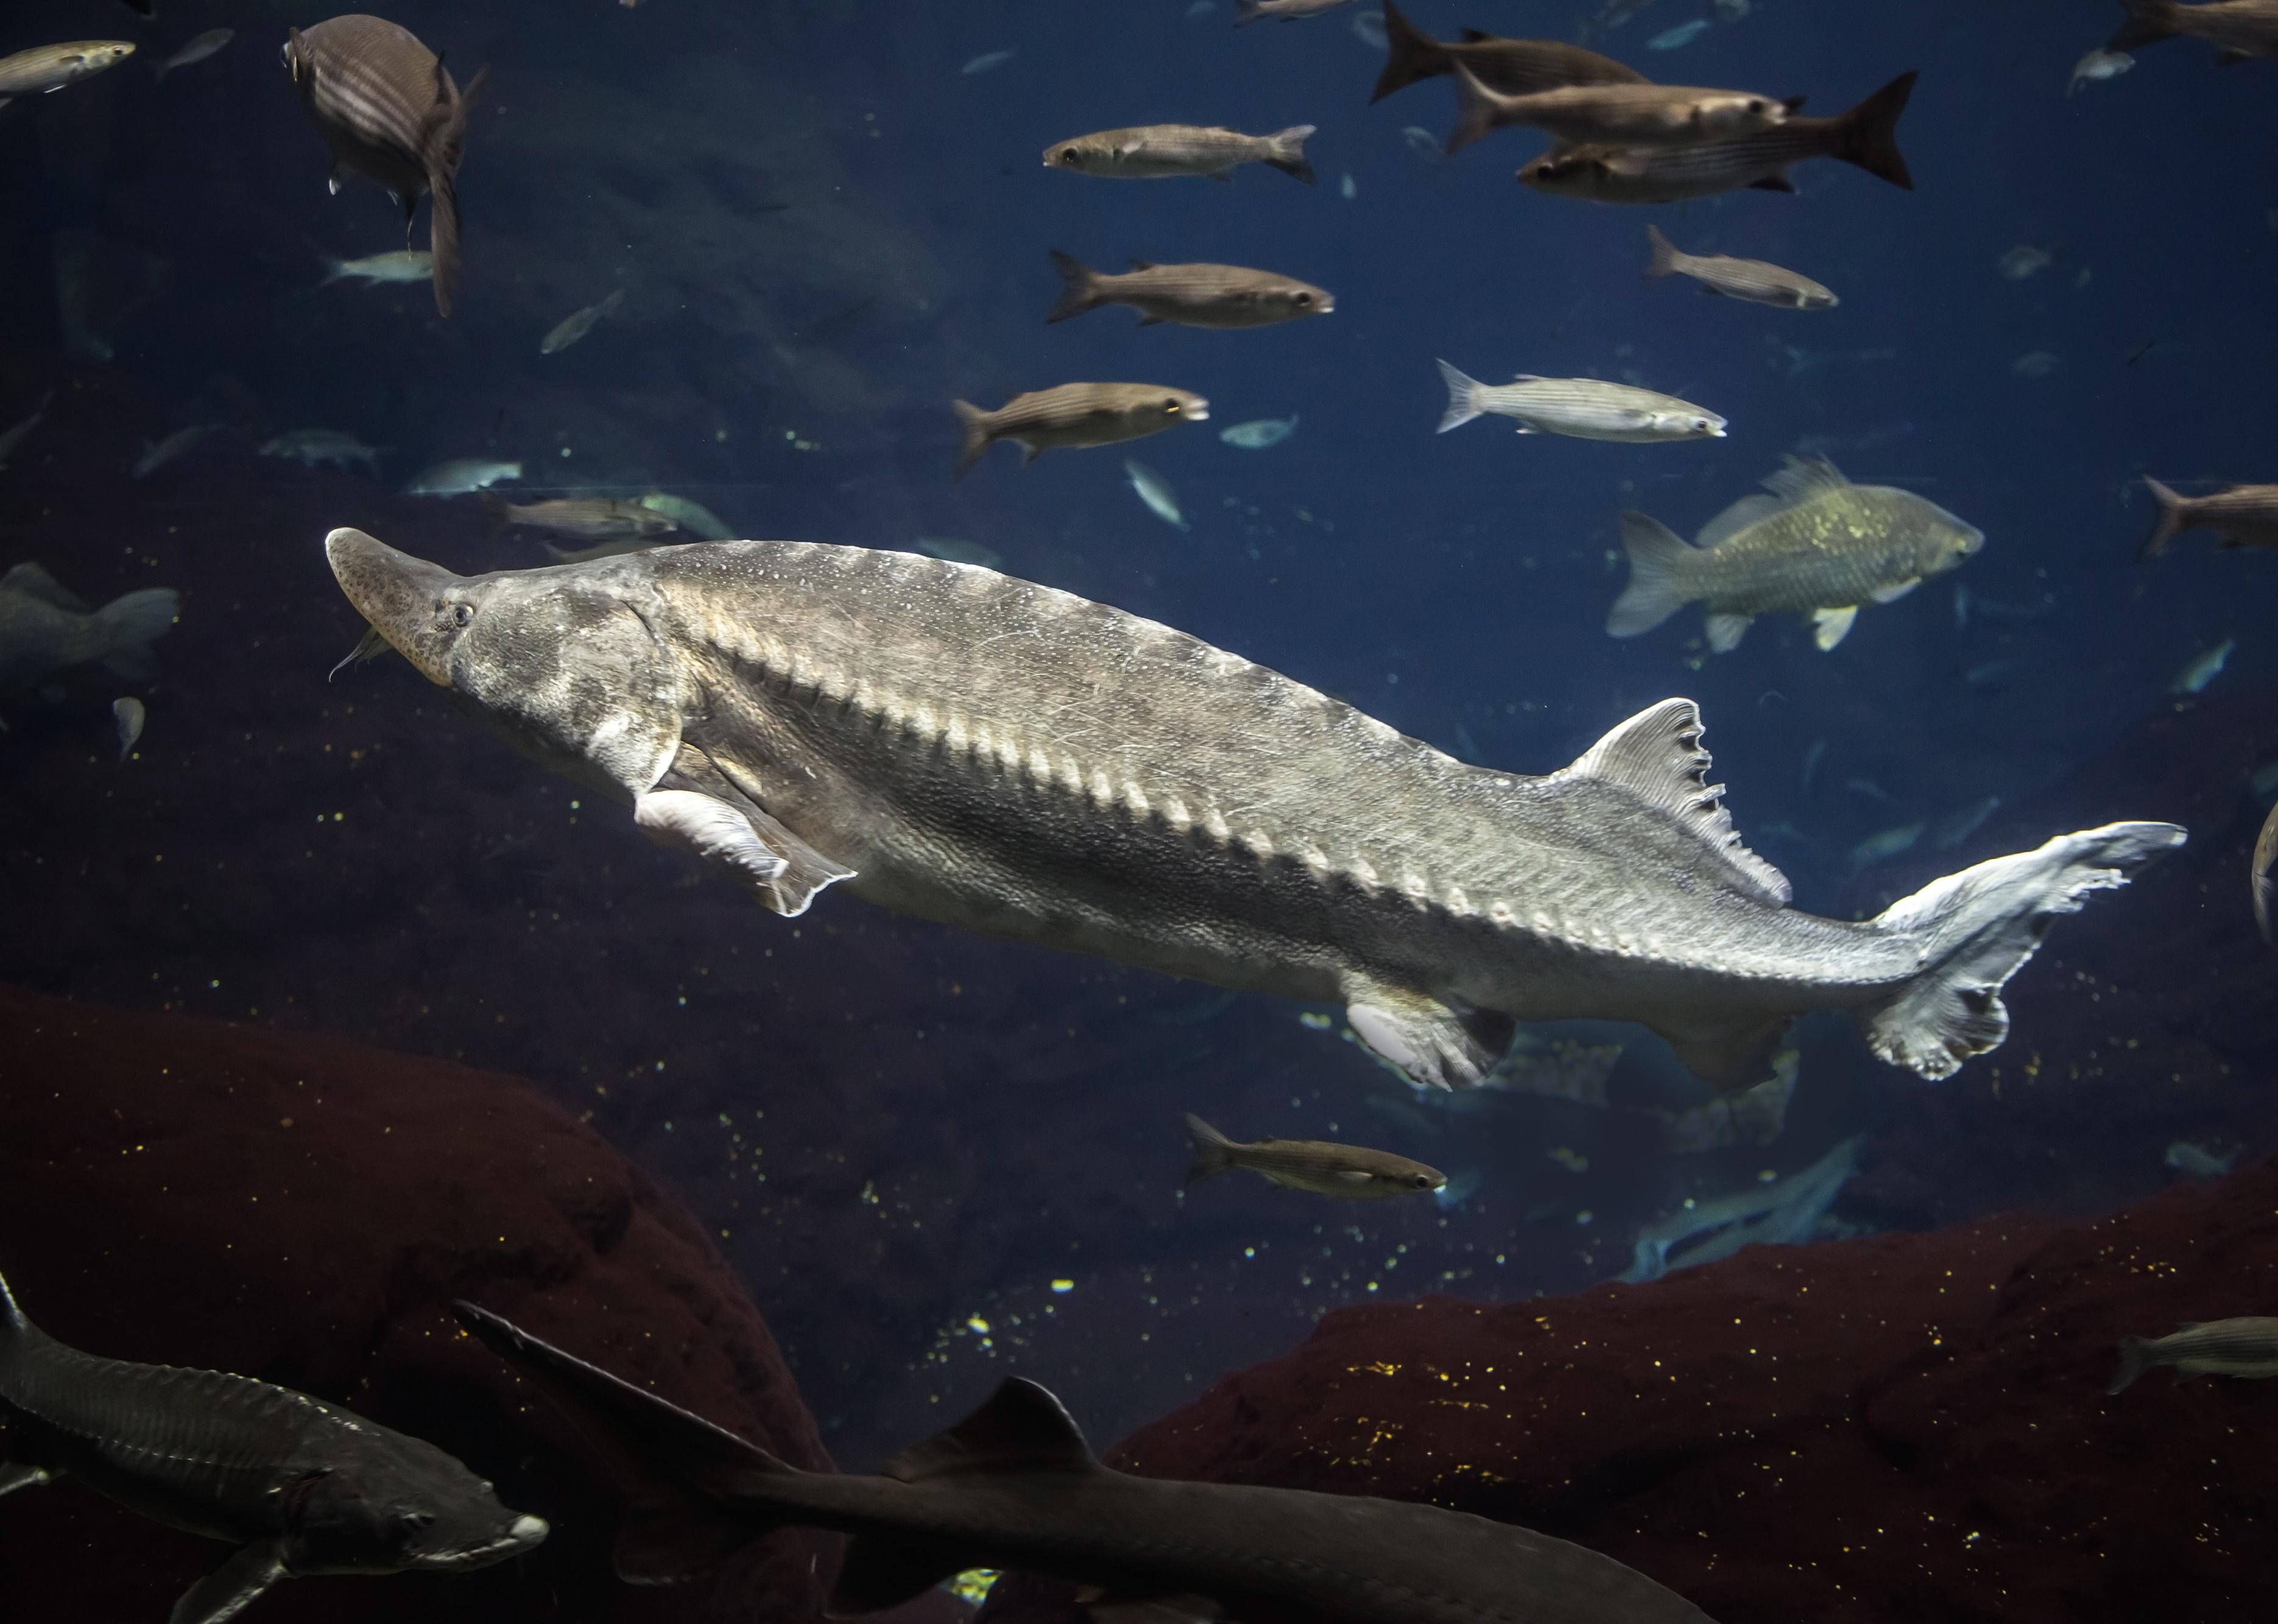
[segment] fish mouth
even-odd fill
[[[550,1526],[544,1519],[528,1514],[518,1515],[501,1536],[481,1544],[423,1557],[416,1566],[424,1571],[462,1571],[494,1565],[538,1547],[550,1534]]]
[[[358,530],[346,527],[333,530],[325,538],[325,554],[341,590],[374,630],[429,680],[443,688],[453,686],[450,670],[429,639],[441,600],[460,588],[464,579],[435,564],[412,557]]]
[[[1182,415],[1186,420],[1192,422],[1204,422],[1210,419],[1210,409],[1207,401],[1196,400],[1185,407]]]

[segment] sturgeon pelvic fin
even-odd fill
[[[219,1624],[238,1615],[272,1585],[291,1576],[281,1540],[264,1540],[242,1546],[230,1559],[184,1593],[170,1613],[169,1624]]]
[[[1515,1034],[1515,1023],[1489,1010],[1464,1014],[1427,995],[1364,979],[1348,978],[1344,989],[1348,996],[1347,1020],[1361,1042],[1419,1086],[1453,1090],[1480,1086]]]

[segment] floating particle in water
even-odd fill
[[[131,697],[116,699],[111,707],[114,717],[119,745],[118,759],[123,762],[128,758],[142,734],[146,720],[146,710],[141,701]]]
[[[1676,50],[1691,42],[1711,26],[1710,19],[1696,19],[1658,34],[1647,42],[1647,49],[1662,51]]]
[[[2033,351],[2019,357],[2012,364],[2011,370],[2015,376],[2025,378],[2039,378],[2047,377],[2056,370],[2060,363],[2060,356],[2047,351]]]
[[[1380,11],[1365,11],[1355,15],[1350,25],[1352,33],[1372,50],[1384,50],[1389,49],[1385,17]]]
[[[1402,133],[1409,148],[1419,156],[1434,160],[1444,158],[1447,154],[1439,139],[1430,131],[1418,125],[1403,127]]]
[[[1340,183],[1340,191],[1342,197],[1349,202],[1357,197],[1357,186],[1355,179],[1350,172],[1342,173]]]
[[[959,71],[962,76],[974,76],[987,72],[1013,60],[1017,54],[1016,49],[1004,49],[977,55],[964,64]]]

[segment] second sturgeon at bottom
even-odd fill
[[[1713,785],[1694,704],[1669,698],[1618,725],[1569,766],[1540,778],[1468,766],[1311,688],[1158,623],[985,568],[898,553],[793,542],[731,541],[465,578],[345,528],[326,538],[332,568],[355,608],[422,673],[539,759],[629,800],[641,828],[697,851],[790,917],[835,881],[887,908],[1241,989],[1344,1004],[1355,1033],[1422,1085],[1475,1085],[1522,1020],[1589,1018],[1640,1022],[1666,1039],[1700,1077],[1729,1088],[1760,1080],[1793,1017],[1824,1007],[1852,1010],[1881,1057],[1935,1079],[2001,1041],[2009,1023],[1999,988],[2037,947],[2050,922],[2182,842],[2170,823],[2115,822],[1941,878],[1869,920],[1846,923],[1791,909],[1786,878],[1742,845]]]

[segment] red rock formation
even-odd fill
[[[2278,1585],[2278,1385],[2153,1377],[2107,1398],[2120,1334],[2164,1334],[2182,1321],[2278,1313],[2278,1163],[2203,1188],[2179,1188],[2093,1223],[1994,1219],[1931,1233],[1751,1251],[1654,1284],[1487,1308],[1443,1298],[1339,1311],[1288,1357],[1243,1371],[1119,1445],[1112,1462],[1143,1474],[1422,1498],[1571,1537],[1653,1574],[1728,1624],[2138,1624],[2148,1619],[2267,1624]],[[1055,1611],[1051,1587],[1007,1583],[988,1617],[1037,1619]]]
[[[257,1604],[264,1624],[354,1620],[806,1619],[820,1607],[806,1540],[793,1534],[750,1548],[716,1588],[656,1592],[618,1585],[608,1570],[612,1498],[565,1426],[450,1321],[449,1300],[470,1296],[804,1465],[827,1468],[828,1460],[767,1326],[692,1216],[588,1130],[520,1081],[444,1062],[399,1056],[304,1034],[160,1015],[115,1013],[0,987],[0,1263],[28,1313],[55,1337],[105,1355],[232,1370],[304,1390],[438,1443],[497,1482],[507,1504],[551,1518],[555,1533],[532,1558],[470,1575],[296,1581]],[[164,1619],[176,1595],[224,1557],[226,1548],[137,1518],[69,1482],[0,1500],[0,1619],[33,1624]]]

